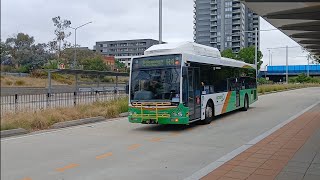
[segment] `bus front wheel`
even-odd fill
[[[210,124],[212,122],[214,114],[213,105],[212,103],[208,102],[206,106],[205,113],[205,119],[203,120],[203,124]]]

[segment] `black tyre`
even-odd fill
[[[246,94],[244,101],[244,107],[242,109],[243,111],[247,111],[249,108],[249,100],[247,95]]]
[[[205,113],[205,118],[202,122],[202,124],[210,124],[212,121],[214,116],[214,112],[213,105],[212,103],[208,102],[206,106]]]

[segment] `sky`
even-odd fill
[[[77,44],[92,49],[96,41],[118,40],[147,38],[158,39],[158,0],[67,0],[5,0],[1,0],[1,41],[20,32],[26,33],[34,37],[37,42],[45,43],[54,39],[54,28],[51,18],[59,16],[63,19],[71,20],[72,24],[71,26],[75,27],[91,21],[94,22],[77,30]],[[193,0],[163,0],[163,40],[167,42],[193,41]],[[298,44],[281,32],[277,30],[271,31],[261,32],[260,39],[261,44],[260,48],[264,56],[262,70],[269,61],[269,53],[268,48],[274,48],[287,46],[296,48],[290,48],[288,54],[289,60],[289,64],[307,64],[306,53],[302,51]],[[273,65],[284,65],[286,57],[285,49],[271,49]],[[261,18],[260,25],[260,30],[270,29],[274,29],[274,27]],[[75,40],[73,35],[68,39],[72,44]]]

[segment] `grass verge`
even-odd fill
[[[82,105],[74,107],[66,108],[48,109],[40,111],[34,112],[21,112],[9,114],[5,114],[1,119],[1,130],[5,130],[19,128],[23,128],[30,131],[34,131],[48,129],[54,124],[58,122],[62,122],[67,121],[92,117],[102,116],[106,118],[113,118],[118,117],[120,113],[127,112],[128,110],[128,101],[127,97],[122,99],[106,102],[98,102],[91,105]]]
[[[258,92],[259,94],[263,94],[271,92],[285,91],[286,90],[295,89],[311,87],[320,87],[320,84],[273,84],[271,85],[262,85],[258,86]]]

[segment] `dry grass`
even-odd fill
[[[79,119],[93,117],[102,116],[106,118],[111,118],[118,117],[120,113],[127,112],[128,110],[128,98],[124,98],[118,100],[106,102],[101,102],[95,103],[91,105],[85,105],[67,108],[50,109],[34,112],[22,112],[11,114],[7,114],[1,117],[1,130],[5,130],[19,128],[23,128],[30,131],[35,131],[39,130],[48,129],[55,123]]]
[[[271,85],[262,85],[258,86],[258,93],[263,94],[270,92],[276,91],[274,92],[287,90],[291,89],[294,89],[310,87],[320,87],[320,84],[275,84]]]
[[[24,77],[6,76],[5,76],[1,76],[1,87],[46,87],[48,83],[48,81],[49,80],[40,78]],[[52,80],[52,85],[63,85],[63,84],[56,81]]]

